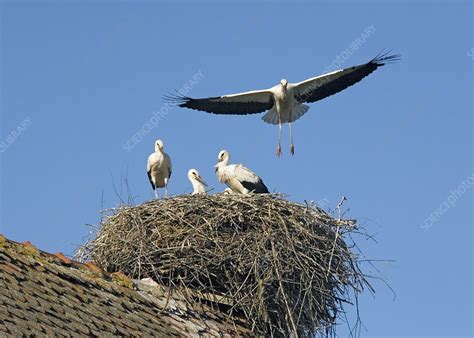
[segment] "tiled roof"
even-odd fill
[[[28,242],[20,244],[0,236],[0,335],[28,335],[33,334],[48,335],[108,335],[189,336],[249,336],[250,332],[245,323],[238,318],[229,318],[226,314],[219,311],[219,307],[206,305],[202,302],[197,302],[184,291],[170,291],[150,280],[135,281],[119,273],[111,274],[103,271],[93,264],[89,263],[84,264],[70,260],[61,254],[50,254],[40,251]]]

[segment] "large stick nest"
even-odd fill
[[[257,333],[267,335],[290,335],[309,336],[315,333],[334,336],[336,320],[343,312],[342,306],[366,287],[370,287],[358,266],[357,257],[345,241],[346,234],[355,228],[354,222],[336,219],[316,206],[293,203],[275,195],[253,194],[248,195],[226,194],[207,196],[180,196],[148,202],[138,206],[123,206],[113,210],[103,221],[96,237],[84,245],[78,252],[79,258],[92,260],[107,272],[121,271],[133,278],[150,277],[165,285],[184,287],[198,292],[219,296],[221,306],[231,313],[245,316]]]

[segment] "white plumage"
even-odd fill
[[[228,151],[221,150],[218,156],[218,162],[215,166],[216,175],[220,183],[225,183],[233,192],[237,193],[246,194],[251,192],[258,193],[267,193],[269,192],[267,188],[260,177],[250,170],[241,164],[234,164],[228,165],[230,155]]]
[[[172,169],[171,159],[170,159],[169,155],[164,152],[164,144],[162,140],[157,140],[155,143],[155,152],[149,155],[147,165],[147,169],[148,177],[155,194],[155,197],[158,198],[159,196],[156,188],[165,188],[165,197],[168,197],[168,193],[167,189],[169,178],[171,177]]]
[[[187,175],[193,187],[193,190],[192,195],[199,194],[206,194],[206,190],[207,184],[196,169],[190,169]]]
[[[223,192],[225,194],[234,194],[234,191],[233,190],[229,188],[225,188]]]
[[[358,82],[384,64],[398,60],[400,56],[383,54],[376,57],[364,64],[339,70],[311,78],[298,83],[289,83],[284,79],[277,85],[269,89],[252,91],[242,93],[206,98],[196,99],[184,96],[167,97],[172,101],[176,102],[179,106],[216,114],[233,114],[242,115],[268,112],[261,118],[267,123],[279,125],[279,139],[277,149],[277,157],[281,155],[281,123],[288,123],[290,131],[290,154],[294,154],[293,138],[291,124],[305,114],[310,107],[304,104],[318,101],[341,91]]]

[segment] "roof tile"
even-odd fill
[[[69,258],[65,257],[65,255],[59,252],[53,255],[60,260],[63,264],[70,265],[72,264],[72,262]]]
[[[41,251],[29,242],[19,243],[11,241],[0,235],[0,278],[2,285],[0,289],[0,332],[12,335],[30,335],[37,334],[50,336],[61,335],[109,335],[188,336],[219,336],[250,335],[250,330],[239,318],[228,318],[227,314],[219,311],[217,306],[192,306],[186,299],[185,293],[175,290],[170,294],[171,290],[152,281],[134,281],[120,272],[112,274],[103,271],[94,264],[76,262],[59,253],[53,255]]]

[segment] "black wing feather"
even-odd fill
[[[268,189],[265,185],[261,179],[260,179],[255,183],[246,181],[242,181],[240,182],[244,188],[255,193],[269,193]]]
[[[349,69],[355,69],[359,67],[360,68],[356,70],[340,77],[335,80],[329,81],[325,78],[321,78],[320,81],[313,90],[305,92],[296,98],[300,102],[309,102],[307,103],[315,102],[337,93],[351,86],[360,81],[378,68],[388,63],[400,60],[400,55],[387,55],[387,53],[379,55],[361,67],[357,66],[352,67]]]
[[[215,114],[236,115],[243,115],[260,113],[268,110],[272,108],[274,103],[272,98],[267,102],[257,102],[253,101],[245,102],[220,102],[212,101],[222,98],[220,97],[216,97],[196,99],[185,96],[178,95],[176,96],[168,96],[164,98],[168,101],[176,104],[180,107],[183,107]]]
[[[153,190],[157,189],[156,188],[152,180],[152,178],[150,172],[150,171],[147,172],[149,180]]]

